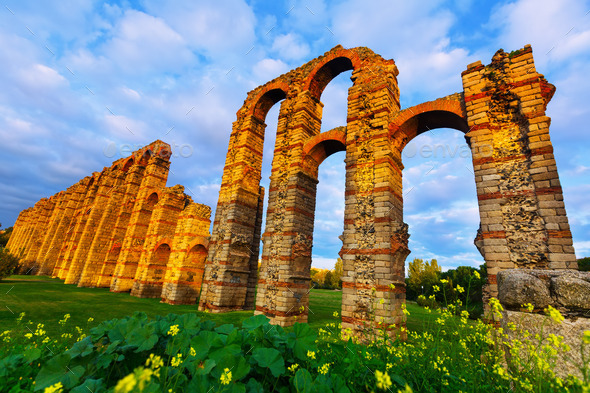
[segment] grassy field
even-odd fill
[[[0,297],[2,301],[0,312],[0,331],[12,329],[16,326],[16,319],[21,312],[26,312],[25,321],[30,320],[35,324],[44,323],[49,336],[59,330],[58,322],[66,313],[71,315],[70,324],[82,327],[92,327],[105,320],[131,315],[134,311],[141,311],[152,317],[157,315],[194,313],[203,318],[213,320],[219,324],[231,323],[238,325],[245,319],[254,314],[252,311],[239,311],[220,314],[198,312],[196,305],[172,305],[160,303],[159,299],[144,299],[131,296],[126,293],[112,293],[106,288],[79,288],[74,285],[65,285],[62,280],[41,276],[12,276],[0,282]],[[335,322],[334,311],[340,312],[341,304],[341,291],[315,289],[310,292],[309,309],[309,323],[311,327],[318,328],[330,322]],[[430,320],[434,316],[415,304],[410,303],[406,306],[410,312],[407,323],[408,329],[421,331],[431,325]],[[92,317],[94,321],[89,324],[88,319]]]

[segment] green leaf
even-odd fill
[[[76,385],[85,372],[85,368],[81,366],[69,367],[70,358],[69,354],[65,353],[58,355],[47,361],[37,375],[35,382],[35,391],[37,391],[61,381],[66,389],[68,389]]]
[[[90,378],[85,380],[82,384],[74,388],[69,392],[74,393],[90,393],[88,392],[98,393],[105,390],[103,380],[102,378],[98,379],[92,379]]]
[[[251,377],[246,385],[246,391],[249,393],[264,393],[264,389],[262,384],[259,383],[256,379],[252,378]]]
[[[216,366],[216,362],[215,361],[211,359],[206,359],[203,363],[200,368],[197,364],[193,373],[192,371],[193,376],[204,375],[209,375],[212,369]]]
[[[280,352],[273,348],[256,348],[253,352],[252,358],[257,362],[259,366],[270,369],[273,376],[278,377],[285,372],[284,360]]]
[[[293,377],[292,383],[295,388],[296,392],[301,393],[310,393],[312,390],[312,386],[313,384],[311,375],[305,368],[300,368],[295,374],[294,379]]]
[[[307,360],[307,350],[315,350],[315,341],[317,338],[317,334],[310,328],[308,324],[295,323],[293,327],[293,331],[295,335],[295,341],[293,345],[293,349],[295,356],[301,360]]]
[[[259,314],[254,316],[247,319],[242,322],[242,327],[247,330],[253,330],[259,327],[264,325],[269,324],[270,319],[264,315],[263,314]]]
[[[215,331],[218,333],[228,335],[233,331],[235,330],[235,328],[233,324],[225,324],[216,328]]]
[[[28,363],[32,362],[40,358],[41,354],[41,350],[40,348],[28,347],[23,353],[25,361]]]
[[[76,342],[68,351],[68,353],[72,359],[79,357],[83,357],[89,355],[94,351],[94,346],[91,337],[86,337],[80,341]]]

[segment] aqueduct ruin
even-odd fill
[[[408,227],[403,221],[402,150],[416,136],[434,128],[453,128],[464,133],[472,155],[481,224],[474,241],[488,268],[488,280],[483,299],[498,295],[497,275],[508,269],[578,269],[549,132],[550,119],[544,113],[556,89],[536,71],[530,46],[507,54],[500,49],[486,67],[480,61],[470,64],[462,74],[463,91],[401,111],[396,64],[363,47],[348,49],[340,46],[250,92],[233,124],[212,233],[208,238],[209,207],[193,203],[180,186],[166,188],[170,147],[159,140],[51,197],[20,213],[7,248],[23,257],[23,270],[38,268],[38,274],[49,274],[83,286],[104,286],[138,296],[159,297],[170,303],[195,303],[200,291],[199,309],[215,312],[251,309],[284,326],[307,321],[318,167],[334,152],[345,151],[346,177],[344,228],[340,255],[343,261],[342,327],[357,333],[366,328],[383,327],[403,336],[405,291],[404,265],[408,252]],[[352,69],[346,126],[321,133],[322,92],[335,76]],[[264,189],[260,185],[266,114],[281,100],[272,167],[266,223],[262,234]],[[263,243],[261,272],[257,272],[261,238]]]
[[[405,300],[404,263],[409,251],[407,226],[403,221],[402,166],[401,153],[407,143],[419,134],[434,128],[452,128],[463,132],[471,149],[481,222],[475,243],[486,263],[489,274],[484,297],[497,296],[496,276],[502,269],[521,268],[577,269],[576,260],[549,134],[550,119],[544,113],[555,90],[535,68],[531,46],[507,54],[500,49],[487,67],[478,62],[469,65],[462,75],[463,91],[400,111],[396,64],[363,47],[350,49],[338,46],[323,55],[251,91],[233,124],[214,223],[199,305],[200,309],[216,312],[255,308],[255,312],[269,316],[274,324],[286,325],[307,320],[313,226],[318,169],[324,159],[335,152],[346,151],[346,179],[344,230],[340,255],[343,260],[342,328],[357,332],[367,327],[386,327],[396,335],[406,323],[401,307]],[[334,76],[351,69],[353,85],[348,92],[347,126],[321,133],[322,92]],[[261,234],[264,191],[260,186],[266,115],[271,107],[281,100],[271,176],[265,231]],[[263,245],[261,268],[257,278],[257,264],[261,237]]]

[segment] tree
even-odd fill
[[[578,269],[581,271],[590,271],[590,257],[586,257],[577,260],[578,264]]]
[[[0,232],[0,247],[5,247],[8,241],[13,230],[13,227],[8,227],[10,228],[6,228],[1,234]],[[0,226],[1,228],[1,223]]]
[[[432,293],[432,287],[438,284],[440,280],[441,269],[436,259],[433,259],[429,262],[416,258],[411,262],[409,264],[407,285],[409,290],[415,294],[425,294]]]
[[[343,262],[341,258],[337,258],[334,269],[332,272],[332,277],[331,275],[332,283],[332,287],[335,288],[342,288],[343,265]]]

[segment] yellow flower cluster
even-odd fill
[[[378,389],[380,389],[385,390],[392,386],[392,382],[390,376],[386,373],[388,372],[382,372],[378,370],[375,371],[376,385]]]
[[[220,382],[224,385],[228,385],[231,382],[232,378],[232,374],[229,368],[225,368],[223,373],[220,378]]]
[[[179,333],[179,329],[178,325],[172,325],[169,330],[167,334],[174,337],[176,335]]]
[[[58,322],[61,326],[65,326],[69,318],[71,317],[69,313],[67,314],[65,314],[63,319]]]
[[[55,384],[45,388],[44,391],[44,393],[58,393],[63,391],[63,385],[60,381]]]
[[[544,311],[545,311],[545,313],[551,317],[551,319],[557,323],[561,323],[564,319],[564,318],[558,310],[549,305]]]
[[[182,354],[180,353],[179,352],[176,356],[171,359],[171,365],[174,367],[178,367],[182,362]]]
[[[316,356],[315,351],[309,351],[309,349],[307,352],[307,356],[310,358],[315,360],[316,358]]]
[[[326,375],[328,373],[331,363],[325,363],[325,364],[319,367],[318,368],[318,372],[323,375]]]
[[[299,366],[299,364],[297,363],[296,363],[292,364],[292,365],[288,367],[288,370],[293,373],[294,373]]]

